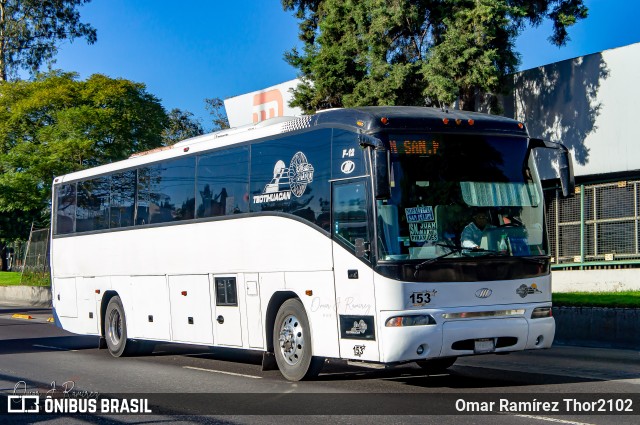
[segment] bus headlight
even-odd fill
[[[531,315],[531,319],[543,318],[552,317],[552,308],[550,307],[539,307],[534,309]]]
[[[416,326],[431,325],[435,325],[436,323],[435,319],[430,315],[412,315],[408,316],[400,316],[392,317],[386,320],[385,327],[397,327]]]

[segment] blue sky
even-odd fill
[[[290,12],[283,12],[280,0],[240,0],[232,1],[200,0],[95,0],[79,9],[84,22],[90,23],[98,30],[98,42],[92,46],[81,40],[62,45],[54,67],[79,73],[82,79],[98,72],[115,78],[120,77],[146,84],[149,92],[160,98],[166,109],[178,108],[192,112],[201,119],[206,129],[210,126],[203,99],[209,97],[226,98],[261,89],[296,78],[296,70],[282,61],[283,53],[299,43],[297,37],[297,21]],[[517,41],[516,48],[522,55],[522,70],[595,52],[640,42],[640,26],[637,22],[636,0],[585,0],[591,15],[570,30],[571,41],[563,48],[553,47],[547,40],[552,27],[547,23],[538,28],[526,30]]]

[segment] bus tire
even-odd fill
[[[132,355],[137,351],[133,340],[127,340],[127,330],[126,319],[123,306],[120,297],[116,295],[111,298],[106,308],[104,322],[104,335],[109,352],[112,356],[117,357]]]
[[[438,358],[418,361],[416,362],[421,368],[427,372],[432,374],[443,373],[455,363],[458,357],[446,357],[444,358]]]
[[[310,329],[305,309],[300,300],[293,298],[286,301],[281,305],[276,316],[273,331],[273,343],[276,362],[281,373],[287,380],[294,381],[313,378],[318,375],[324,364],[324,357],[313,357]]]

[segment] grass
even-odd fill
[[[600,307],[640,308],[640,291],[621,291],[619,292],[582,292],[560,293],[552,293],[553,306],[570,306],[579,307],[583,306]]]
[[[13,286],[17,285],[34,286],[50,286],[50,279],[48,275],[44,275],[35,273],[24,273],[21,280],[21,273],[17,272],[0,272],[0,286]]]
[[[7,286],[20,285],[20,281],[21,277],[20,273],[14,272],[0,272],[0,286]]]

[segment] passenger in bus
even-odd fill
[[[477,209],[472,217],[472,222],[467,225],[462,232],[461,237],[461,243],[462,247],[474,249],[479,247],[482,238],[483,232],[487,229],[495,227],[488,223],[490,218],[488,210],[484,209]]]

